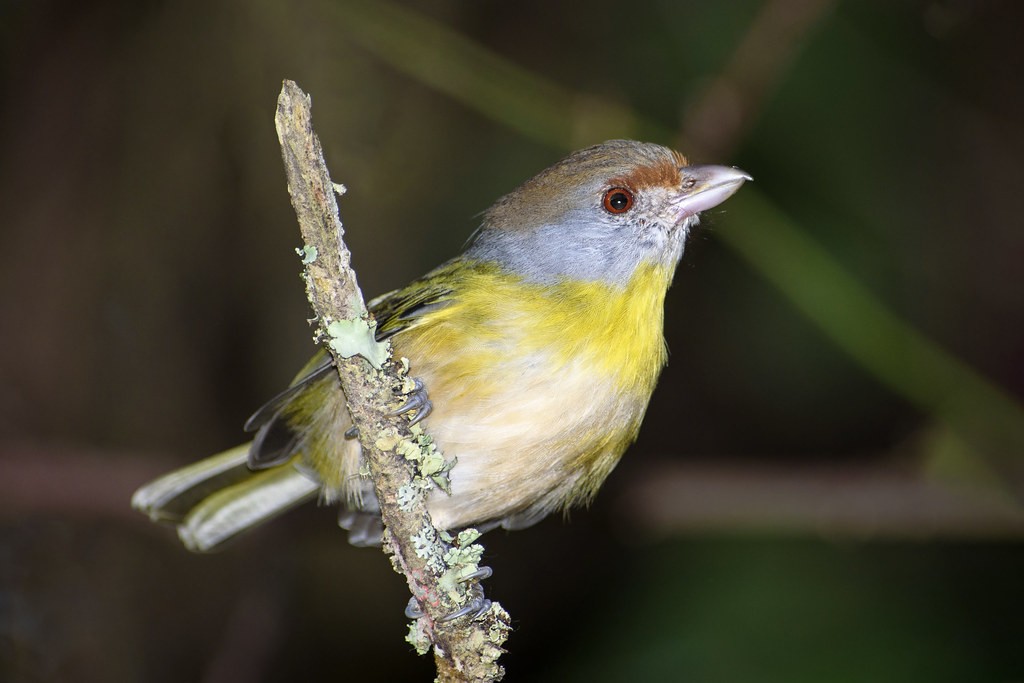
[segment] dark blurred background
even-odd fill
[[[0,13],[0,681],[165,681],[430,680],[433,664],[404,644],[406,587],[381,553],[348,547],[330,509],[300,509],[211,556],[189,555],[171,533],[128,509],[131,491],[150,477],[240,442],[244,418],[286,383],[313,350],[297,256],[298,239],[272,122],[281,79],[291,78],[313,96],[314,118],[334,178],[350,188],[340,205],[362,285],[369,296],[400,285],[457,252],[490,202],[571,149],[614,137],[638,137],[676,146],[696,161],[738,164],[757,180],[707,217],[689,246],[667,304],[667,338],[672,354],[639,439],[591,508],[520,533],[487,536],[488,591],[513,613],[507,680],[864,681],[1024,681],[1024,475],[1024,285],[1024,52],[1024,4],[991,0],[563,3],[353,2],[32,2],[7,0]]]

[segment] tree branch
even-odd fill
[[[345,189],[332,183],[312,127],[309,98],[291,81],[285,81],[279,97],[275,121],[288,179],[288,187],[306,247],[302,250],[308,299],[316,315],[318,341],[326,341],[337,366],[350,411],[374,485],[386,529],[384,545],[397,572],[404,574],[412,593],[426,613],[411,626],[409,639],[422,654],[433,646],[439,681],[475,681],[500,680],[505,670],[496,663],[510,628],[508,615],[496,601],[480,618],[442,621],[442,616],[455,612],[470,599],[460,577],[472,572],[482,550],[472,534],[461,534],[457,541],[434,527],[425,506],[426,493],[432,486],[444,483],[445,466],[427,436],[404,417],[389,415],[391,408],[410,388],[407,361],[392,361],[389,343],[378,344],[373,337],[374,322],[365,307],[350,260],[334,194]]]

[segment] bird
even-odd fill
[[[444,455],[458,463],[449,471],[450,493],[435,488],[427,497],[427,510],[439,530],[526,528],[552,513],[590,502],[637,434],[667,355],[663,329],[665,297],[689,236],[700,221],[700,214],[731,197],[752,176],[732,166],[691,164],[682,154],[659,144],[612,139],[572,153],[494,202],[462,253],[404,287],[369,301],[378,340],[391,339],[395,357],[407,357],[417,385],[410,400],[395,409],[418,421]],[[259,409],[244,426],[255,435],[250,442],[162,476],[136,490],[131,504],[155,521],[173,524],[186,548],[199,552],[211,551],[236,536],[308,500],[340,505],[339,522],[355,546],[380,544],[382,528],[372,483],[361,473],[361,451],[331,357],[321,349],[285,389]]]

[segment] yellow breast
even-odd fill
[[[663,303],[671,275],[662,268],[648,265],[640,266],[625,286],[600,282],[563,281],[553,284],[528,283],[495,268],[476,268],[460,271],[452,300],[447,305],[418,319],[412,326],[394,337],[396,352],[415,361],[414,372],[421,372],[425,365],[444,366],[451,376],[471,381],[512,380],[505,364],[531,360],[547,363],[552,371],[575,361],[586,361],[596,377],[613,379],[622,391],[650,392],[666,359],[663,337]],[[474,386],[485,394],[495,388],[484,385]]]
[[[394,338],[396,354],[410,358],[413,374],[423,379],[436,408],[425,425],[447,456],[459,458],[452,474],[453,496],[434,496],[430,512],[439,526],[451,528],[486,519],[499,519],[524,510],[548,511],[592,496],[636,434],[666,355],[663,339],[663,302],[671,275],[653,266],[641,266],[626,285],[592,282],[528,283],[495,268],[472,268],[461,272],[451,303],[427,314]]]

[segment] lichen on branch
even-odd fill
[[[319,142],[312,128],[310,99],[294,82],[285,80],[279,96],[275,121],[288,181],[288,188],[304,242],[301,253],[308,298],[314,311],[318,341],[324,341],[334,358],[369,475],[373,481],[385,528],[385,551],[390,553],[396,570],[405,575],[412,593],[425,613],[410,628],[410,639],[421,653],[433,648],[439,681],[499,681],[505,671],[497,662],[510,629],[510,615],[496,602],[480,617],[443,621],[443,616],[456,612],[470,598],[458,577],[472,571],[482,551],[473,533],[457,539],[434,527],[425,505],[425,492],[432,486],[444,486],[451,463],[436,451],[430,437],[404,417],[390,414],[409,388],[409,361],[392,359],[389,342],[377,343],[372,335],[374,327],[352,269],[334,194],[345,189],[331,181]]]

